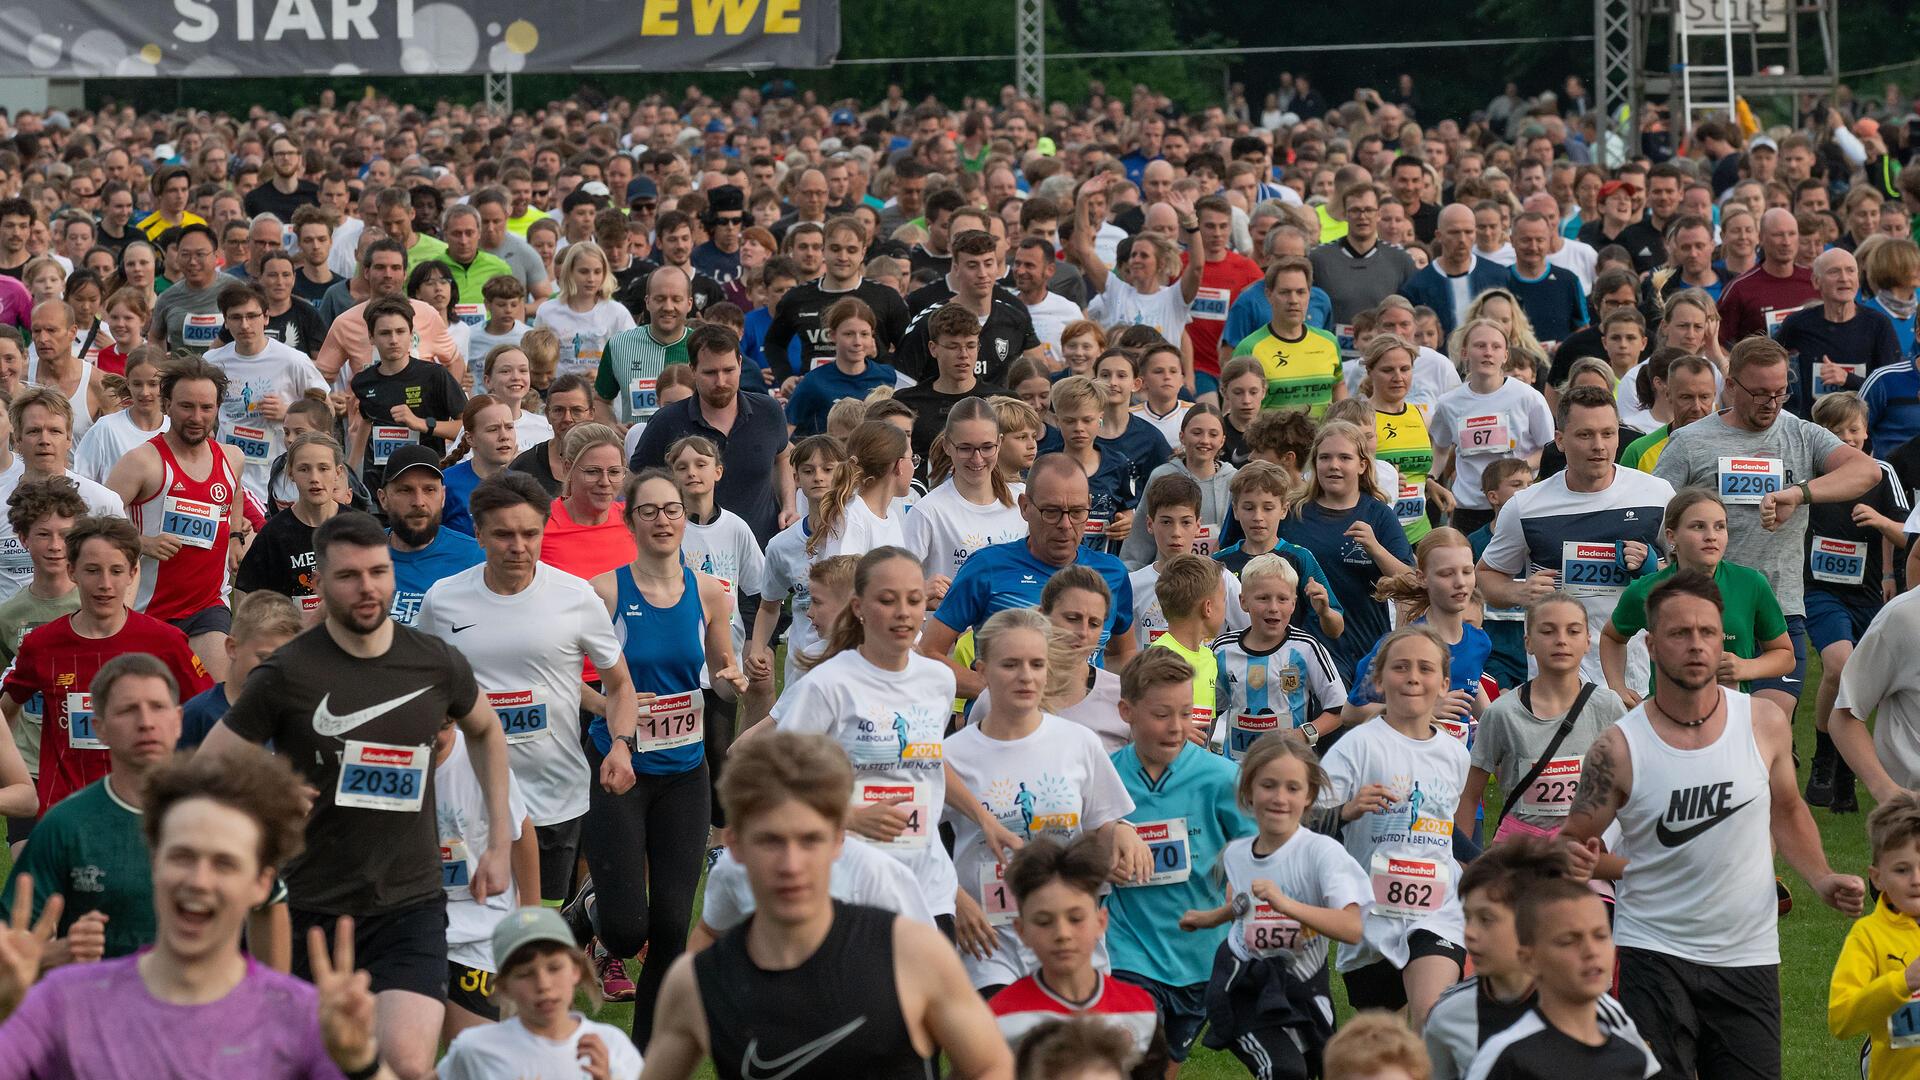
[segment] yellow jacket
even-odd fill
[[[1889,1045],[1889,1021],[1894,1012],[1914,998],[1907,988],[1906,967],[1920,955],[1920,922],[1891,908],[1883,895],[1872,910],[1853,924],[1833,971],[1829,994],[1829,1029],[1837,1039],[1866,1035],[1872,1040],[1866,1080],[1909,1080],[1920,1077],[1920,1048],[1893,1051]]]

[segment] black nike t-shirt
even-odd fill
[[[432,903],[441,898],[439,843],[432,784],[432,745],[445,718],[471,712],[479,692],[470,664],[456,649],[435,637],[398,624],[386,655],[369,660],[345,653],[322,624],[293,639],[252,672],[224,722],[239,735],[258,744],[270,741],[319,792],[305,831],[305,850],[283,869],[292,907],[303,911],[364,916]]]

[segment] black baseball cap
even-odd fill
[[[400,448],[392,453],[385,464],[382,479],[383,486],[392,482],[409,469],[422,468],[430,470],[436,478],[443,478],[441,463],[442,458],[439,453],[419,444],[410,444]]]

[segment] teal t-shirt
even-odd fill
[[[1179,929],[1179,919],[1188,910],[1217,908],[1224,900],[1223,888],[1211,875],[1227,842],[1255,834],[1255,824],[1238,809],[1235,798],[1238,770],[1231,761],[1188,743],[1156,781],[1151,780],[1131,744],[1109,755],[1136,807],[1128,817],[1154,852],[1156,871],[1165,871],[1183,854],[1187,878],[1181,882],[1113,888],[1107,900],[1109,919],[1106,941],[1113,970],[1141,975],[1171,986],[1186,987],[1208,982],[1215,953],[1231,929],[1231,924],[1191,933]],[[1176,822],[1184,826],[1187,843],[1182,853],[1172,839],[1179,829],[1160,827]]]
[[[34,914],[36,918],[53,892],[63,895],[65,903],[58,932],[64,938],[78,917],[96,910],[107,914],[105,954],[109,958],[127,955],[154,941],[157,936],[149,852],[142,830],[142,814],[117,798],[102,778],[51,807],[35,827],[0,898],[0,910],[11,910],[14,884],[21,872],[32,874]]]

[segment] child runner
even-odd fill
[[[1198,484],[1201,494],[1199,527],[1191,549],[1197,554],[1211,555],[1222,546],[1221,536],[1231,508],[1231,481],[1238,471],[1234,467],[1219,460],[1224,438],[1223,419],[1218,409],[1209,405],[1199,404],[1186,407],[1178,433],[1179,443],[1173,458],[1152,471],[1147,482],[1147,489],[1159,478],[1172,475],[1184,476]],[[1152,537],[1136,529],[1122,548],[1122,559],[1131,565],[1147,563],[1154,550]]]
[[[1347,624],[1327,573],[1312,551],[1277,535],[1296,487],[1283,467],[1266,462],[1251,462],[1237,472],[1230,485],[1235,520],[1243,537],[1213,556],[1229,570],[1242,575],[1251,561],[1265,554],[1275,554],[1293,567],[1307,603],[1295,605],[1291,623],[1325,642],[1341,637]]]
[[[489,279],[481,288],[484,310],[484,321],[470,328],[467,353],[469,359],[490,358],[493,349],[501,345],[518,346],[530,327],[524,321],[526,287],[515,276],[502,274]],[[470,363],[478,379],[487,375],[481,365]],[[477,380],[473,389],[479,393],[483,384]]]
[[[714,492],[725,470],[715,444],[703,436],[686,436],[669,447],[665,461],[680,488],[687,520],[681,551],[684,564],[719,581],[726,593],[731,611],[730,626],[736,655],[743,655],[747,629],[741,615],[742,605],[750,603],[757,609],[764,589],[765,559],[750,527],[734,513],[715,503]],[[758,678],[749,670],[748,707],[770,708],[774,689],[770,669]]]
[[[1372,677],[1386,707],[1383,715],[1349,732],[1328,754],[1325,765],[1330,781],[1319,802],[1338,807],[1346,849],[1369,874],[1373,902],[1365,914],[1364,939],[1357,948],[1341,950],[1339,966],[1355,1008],[1408,1008],[1410,1025],[1419,1029],[1439,992],[1460,978],[1466,953],[1459,945],[1464,922],[1456,887],[1460,869],[1454,857],[1453,822],[1470,763],[1467,747],[1434,724],[1435,712],[1447,690],[1448,648],[1434,627],[1412,625],[1389,633],[1378,649]]]
[[[1401,475],[1395,463],[1382,459],[1379,450],[1379,418],[1370,398],[1355,395],[1329,407],[1325,420],[1342,421],[1354,424],[1362,433],[1368,453],[1372,458],[1375,480],[1386,504],[1398,513],[1398,498],[1403,485]],[[1266,455],[1259,454],[1257,438],[1252,445],[1256,446],[1253,460],[1262,460]],[[1302,467],[1301,471],[1303,483],[1311,469]],[[1299,460],[1305,461],[1304,454]]]
[[[1251,356],[1235,356],[1223,367],[1220,385],[1220,398],[1226,421],[1224,460],[1236,466],[1244,466],[1249,459],[1245,436],[1257,417],[1261,416],[1267,388],[1267,376],[1260,360]]]
[[[1096,360],[1094,379],[1104,390],[1098,440],[1104,445],[1120,453],[1131,464],[1131,479],[1134,490],[1143,490],[1152,472],[1170,459],[1170,450],[1163,431],[1144,417],[1132,412],[1133,396],[1141,390],[1140,366],[1135,357],[1145,354],[1111,347]],[[1163,341],[1146,347],[1170,348]]]
[[[1920,927],[1915,921],[1920,915],[1920,797],[1904,790],[1875,808],[1867,820],[1872,862],[1868,873],[1879,896],[1872,912],[1853,923],[1832,973],[1828,1002],[1828,1027],[1836,1038],[1868,1037],[1860,1059],[1865,1080],[1889,1080],[1910,1075],[1917,1051],[1910,1042],[1920,1025]]]
[[[1488,659],[1486,673],[1498,687],[1512,688],[1527,678],[1527,666],[1524,652],[1523,609],[1494,607],[1482,599],[1483,628],[1492,642],[1492,651]],[[1481,487],[1495,517],[1506,502],[1532,482],[1532,468],[1524,460],[1502,459],[1490,464],[1482,474]],[[1483,555],[1492,537],[1493,525],[1492,520],[1467,536],[1476,560]]]
[[[1293,511],[1280,523],[1278,535],[1311,550],[1338,553],[1338,558],[1323,562],[1346,622],[1345,633],[1327,643],[1343,678],[1349,678],[1359,659],[1388,629],[1388,606],[1372,597],[1375,586],[1382,577],[1408,572],[1414,555],[1374,479],[1371,459],[1361,429],[1347,422],[1329,421],[1322,426],[1313,446],[1314,472]]]
[[[904,547],[918,555],[934,596],[941,596],[967,558],[983,547],[1025,537],[1028,528],[1017,506],[1015,489],[998,468],[1005,443],[994,407],[986,398],[964,398],[952,406],[929,454],[929,481],[936,485],[915,503],[904,524]]]
[[[1587,650],[1589,633],[1582,604],[1571,593],[1555,592],[1533,602],[1526,611],[1526,649],[1539,670],[1535,677],[1494,701],[1483,713],[1472,749],[1472,764],[1456,821],[1456,829],[1471,833],[1489,778],[1496,780],[1503,794],[1493,837],[1495,844],[1514,836],[1547,837],[1557,833],[1569,810],[1579,782],[1586,751],[1600,733],[1626,713],[1626,706],[1612,690],[1583,681],[1579,665]]]
[[[1434,463],[1434,450],[1421,409],[1406,400],[1412,385],[1416,346],[1395,334],[1381,334],[1371,339],[1362,357],[1367,374],[1362,385],[1373,408],[1378,460],[1394,466],[1399,476],[1394,508],[1409,543],[1418,543],[1431,528],[1428,510],[1429,498],[1442,517],[1452,509],[1452,498],[1443,485],[1427,480]]]
[[[1324,1080],[1430,1080],[1431,1071],[1420,1040],[1400,1017],[1378,1010],[1367,1010],[1353,1017],[1328,1042],[1323,1052]],[[1364,311],[1356,320],[1366,317]]]
[[[508,915],[493,929],[490,952],[497,971],[495,995],[512,1004],[512,1015],[500,1023],[469,1028],[456,1038],[437,1067],[443,1080],[485,1080],[506,1075],[536,1080],[571,1080],[584,1074],[607,1080],[637,1080],[642,1066],[641,1056],[623,1031],[595,1021],[573,1008],[577,994],[585,996],[589,1008],[598,1011],[600,1002],[587,956],[576,946],[565,922],[552,910],[526,906]]]
[[[182,704],[180,750],[197,747],[217,722],[224,717],[253,669],[303,630],[304,619],[295,602],[276,592],[262,592],[248,595],[236,604],[233,625],[226,643],[229,664],[225,682],[217,683]]]
[[[828,436],[814,436],[796,443],[789,453],[797,490],[805,496],[810,513],[778,533],[767,545],[760,603],[745,661],[749,678],[766,678],[771,672],[773,661],[772,642],[779,629],[788,596],[792,598],[792,629],[789,638],[782,685],[791,686],[799,675],[795,665],[824,635],[817,633],[815,622],[805,617],[810,603],[807,543],[818,523],[819,507],[845,454],[840,442]],[[743,730],[758,718],[747,718]],[[831,620],[821,620],[821,625],[831,628]]]
[[[1145,515],[1143,534],[1150,537],[1155,547],[1155,560],[1129,574],[1135,601],[1134,630],[1140,646],[1148,645],[1168,630],[1169,618],[1153,591],[1168,563],[1174,556],[1194,554],[1195,538],[1199,531],[1203,498],[1200,487],[1191,479],[1176,475],[1163,475],[1149,486],[1141,507]],[[1225,565],[1207,559],[1216,576],[1223,579],[1229,616],[1234,625],[1245,625],[1231,614],[1239,611],[1240,582]]]
[[[1053,628],[1044,616],[1030,609],[1010,609],[994,614],[978,632],[979,660],[992,694],[990,708],[974,722],[944,740],[947,767],[981,800],[982,815],[1025,843],[1045,835],[1066,841],[1087,832],[1112,851],[1109,869],[1117,880],[1146,880],[1150,875],[1151,854],[1131,827],[1120,823],[1134,808],[1112,763],[1093,732],[1042,710],[1042,698],[1048,679]],[[956,915],[957,942],[974,986],[987,995],[1032,973],[1039,962],[1011,928],[1017,913],[1005,875],[1006,863],[977,820],[955,821],[954,866],[961,886]],[[1101,948],[1092,960],[1103,969],[1109,965]]]
[[[1224,669],[1210,647],[1220,634],[1229,611],[1243,615],[1238,580],[1210,559],[1189,553],[1171,555],[1164,565],[1147,568],[1140,573],[1153,572],[1158,576],[1152,587],[1157,604],[1166,621],[1166,631],[1150,642],[1150,647],[1166,649],[1180,656],[1194,669],[1191,738],[1203,743],[1214,726],[1220,686],[1224,681]]]
[[[1212,889],[1207,874],[1228,841],[1251,835],[1254,826],[1236,805],[1234,767],[1192,743],[1188,735],[1193,670],[1185,661],[1158,649],[1141,651],[1122,669],[1120,710],[1131,741],[1110,756],[1135,807],[1132,819],[1154,858],[1152,876],[1112,892],[1107,899],[1107,943],[1117,979],[1145,988],[1159,1007],[1173,1061],[1184,1062],[1205,1020],[1205,994],[1215,951],[1226,939],[1222,927],[1174,934],[1182,913],[1212,903]]]
[[[1480,486],[1481,473],[1490,462],[1505,457],[1523,459],[1537,469],[1542,450],[1555,438],[1553,416],[1539,390],[1504,371],[1510,350],[1509,336],[1497,321],[1477,318],[1455,331],[1453,356],[1465,358],[1467,382],[1441,396],[1428,420],[1435,452],[1434,475],[1449,479],[1456,504],[1451,524],[1467,535],[1492,521],[1493,513]]]
[[[1482,681],[1492,642],[1485,632],[1465,619],[1474,597],[1475,565],[1470,544],[1456,529],[1442,528],[1434,530],[1418,545],[1415,570],[1380,580],[1375,589],[1375,598],[1400,605],[1413,625],[1428,625],[1438,632],[1450,651],[1449,686],[1436,711],[1435,722],[1462,741],[1470,741],[1473,719],[1484,711],[1488,700]],[[1347,707],[1342,712],[1342,727],[1353,727],[1379,712],[1380,699],[1368,675],[1375,658],[1371,651],[1357,665]]]
[[[1905,547],[1904,524],[1909,513],[1905,487],[1888,461],[1878,460],[1883,475],[1878,485],[1857,500],[1813,505],[1807,534],[1808,560],[1803,566],[1808,636],[1821,658],[1822,672],[1815,707],[1816,747],[1806,791],[1808,805],[1825,806],[1836,814],[1858,811],[1853,774],[1837,752],[1826,729],[1841,677],[1854,646],[1883,605],[1897,594],[1894,554]],[[1868,409],[1858,393],[1847,391],[1822,395],[1813,406],[1813,420],[1856,449],[1866,450]]]
[[[557,291],[554,297],[542,303],[536,312],[536,323],[554,334],[559,346],[553,376],[572,374],[595,379],[609,339],[637,325],[626,306],[612,299],[614,281],[605,252],[591,240],[567,246],[555,271]],[[539,388],[546,383],[536,377],[534,385]]]
[[[1061,1017],[1084,1016],[1126,1032],[1139,1059],[1130,1075],[1157,1080],[1166,1076],[1173,1061],[1154,998],[1143,987],[1103,974],[1094,961],[1109,923],[1109,913],[1101,904],[1113,858],[1100,836],[1088,833],[1065,843],[1043,835],[1021,850],[1006,868],[1005,889],[1012,894],[1018,913],[1013,924],[1021,941],[1038,958],[1035,968],[988,999],[1001,1033],[1016,1051],[1035,1027]]]
[[[9,522],[31,561],[34,570],[29,583],[0,605],[0,654],[10,666],[26,636],[38,627],[78,611],[80,594],[67,560],[64,534],[88,509],[72,484],[58,477],[43,481],[20,482],[6,502]],[[36,692],[22,708],[20,721],[11,726],[13,740],[31,775],[37,782],[44,710],[44,695]],[[32,815],[9,820],[9,843],[24,842],[34,823]]]
[[[1646,626],[1645,601],[1652,588],[1684,569],[1711,575],[1724,601],[1723,622],[1727,636],[1719,672],[1720,682],[1744,688],[1749,680],[1778,677],[1793,670],[1793,653],[1786,623],[1771,585],[1759,571],[1723,560],[1727,542],[1727,513],[1719,496],[1702,488],[1688,488],[1677,493],[1666,508],[1663,526],[1674,559],[1664,568],[1636,579],[1624,592],[1599,642],[1601,662],[1607,683],[1630,709],[1643,699],[1639,688],[1627,686],[1626,667],[1627,644]]]
[[[874,327],[877,321],[871,308],[857,297],[845,297],[829,307],[823,317],[835,349],[832,360],[803,374],[787,402],[787,415],[794,435],[802,438],[825,431],[828,411],[837,400],[865,397],[872,388],[912,385],[889,366],[875,362]]]
[[[1071,375],[1055,384],[1050,394],[1050,406],[1063,441],[1063,451],[1088,477],[1091,510],[1085,528],[1084,546],[1111,553],[1116,552],[1134,526],[1134,506],[1138,499],[1131,462],[1108,442],[1099,438],[1103,403],[1107,393],[1094,379]]]
[[[267,519],[243,556],[232,587],[237,594],[269,591],[290,597],[304,614],[320,611],[313,532],[342,509],[337,496],[346,466],[343,450],[329,435],[306,432],[295,437],[288,453],[284,478],[296,486],[296,501]]]
[[[896,508],[896,501],[911,490],[913,464],[909,437],[900,427],[883,420],[866,420],[853,430],[846,443],[846,457],[834,468],[833,481],[816,506],[809,500],[809,512],[817,515],[804,547],[810,560],[840,554],[860,555],[880,547],[900,547],[904,542],[904,508]]]
[[[1251,623],[1244,629],[1227,633],[1214,643],[1214,650],[1225,676],[1217,707],[1225,722],[1214,725],[1210,747],[1238,762],[1261,736],[1270,732],[1297,729],[1311,748],[1340,726],[1339,705],[1346,697],[1346,688],[1325,646],[1290,620],[1297,603],[1299,579],[1293,565],[1275,554],[1259,556],[1243,569],[1241,602]]]
[[[1022,483],[1037,456],[1038,443],[1044,434],[1044,424],[1040,412],[1032,405],[1013,397],[1000,396],[989,399],[1000,425],[1002,444],[997,463],[997,471],[1009,484]]]
[[[1579,883],[1558,877],[1534,884],[1516,896],[1514,919],[1518,958],[1534,982],[1535,998],[1531,1008],[1509,1027],[1485,1041],[1466,1076],[1471,1080],[1550,1080],[1571,1075],[1594,1080],[1643,1080],[1660,1072],[1660,1063],[1635,1029],[1615,1022],[1624,1012],[1607,991],[1614,978],[1616,956],[1608,908],[1597,895]]]
[[[1193,403],[1180,399],[1184,378],[1181,354],[1177,345],[1162,342],[1149,346],[1142,351],[1138,367],[1144,401],[1131,407],[1135,416],[1153,425],[1165,438],[1170,447],[1177,450],[1183,445],[1181,430]]]
[[[1329,783],[1319,760],[1298,734],[1274,732],[1257,740],[1241,763],[1237,787],[1237,804],[1256,822],[1257,834],[1227,843],[1216,874],[1226,885],[1227,902],[1215,908],[1189,911],[1179,919],[1182,930],[1195,930],[1232,923],[1232,930],[1217,951],[1207,992],[1208,1047],[1228,1049],[1257,1076],[1298,1078],[1319,1075],[1322,1048],[1334,1029],[1328,961],[1330,938],[1354,947],[1362,940],[1363,912],[1370,900],[1367,875],[1336,839],[1302,828],[1300,821]]]

